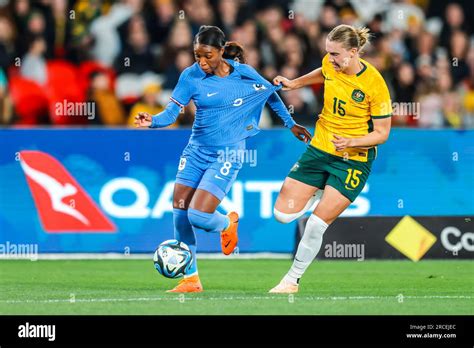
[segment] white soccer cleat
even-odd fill
[[[300,285],[291,283],[284,279],[282,279],[280,283],[269,291],[269,293],[277,293],[284,294],[297,293],[298,291],[299,286]]]

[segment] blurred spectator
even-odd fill
[[[10,98],[8,94],[7,84],[7,80],[4,71],[0,67],[0,125],[5,124],[10,124],[12,120],[12,107]]]
[[[419,29],[421,25],[425,20],[425,16],[423,11],[421,8],[414,4],[412,0],[404,0],[402,1],[397,1],[389,2],[389,8],[387,14],[387,31],[395,29],[399,29],[408,32]]]
[[[422,31],[418,36],[417,38],[415,47],[413,47],[413,56],[418,56],[423,55],[429,57],[432,61],[434,58],[434,51],[436,42],[434,36],[430,33],[426,31]]]
[[[22,36],[22,40],[19,47],[23,48],[26,47],[27,51],[30,47],[30,42],[28,41],[30,37],[39,36],[43,37],[45,41],[46,46],[45,47],[45,56],[52,56],[51,52],[48,46],[48,41],[46,35],[46,25],[44,15],[40,11],[35,9],[29,14],[27,21],[27,30],[24,36]]]
[[[377,44],[377,42],[380,38],[384,36],[383,31],[383,19],[382,15],[378,12],[367,25],[370,30],[372,36],[371,40],[373,44]]]
[[[466,84],[465,89],[462,94],[462,106],[464,110],[463,119],[463,124],[465,127],[474,128],[474,79],[472,76]]]
[[[458,31],[470,32],[470,26],[466,23],[462,7],[457,3],[448,3],[445,10],[445,16],[441,33],[440,34],[440,45],[447,48],[450,46],[450,43],[453,32]]]
[[[447,71],[444,71],[439,74],[437,81],[438,88],[442,102],[443,125],[450,126],[455,128],[459,128],[462,124],[461,107],[461,102],[459,94],[453,90],[453,82],[451,74]]]
[[[438,90],[433,82],[429,80],[425,80],[423,83],[418,86],[417,95],[416,93],[415,101],[419,103],[421,112],[418,121],[418,125],[424,127],[441,127],[443,123],[442,107],[443,103]]]
[[[134,14],[134,8],[128,5],[129,2],[119,2],[121,3],[116,3],[110,8],[109,12],[93,20],[90,26],[90,32],[94,38],[94,44],[92,50],[92,56],[101,63],[107,66],[111,66],[113,63],[120,50],[120,37],[117,30],[118,27]]]
[[[185,69],[194,63],[194,59],[189,49],[181,49],[176,52],[176,54],[173,65],[167,69],[165,76],[165,82],[163,86],[166,89],[172,89],[175,87],[182,72]]]
[[[468,49],[469,42],[467,36],[464,32],[460,31],[453,31],[450,42],[450,57],[452,61],[451,72],[453,79],[454,84],[458,84],[469,76],[469,68],[465,60]]]
[[[323,6],[319,20],[320,28],[321,26],[321,31],[324,32],[328,33],[336,26],[340,23],[337,16],[337,12],[334,6],[326,5],[324,6]]]
[[[317,119],[316,114],[312,112],[309,104],[304,101],[302,94],[303,94],[303,90],[292,90],[285,93],[284,101],[288,108],[293,112],[292,116],[297,123],[304,126],[313,127]]]
[[[67,53],[67,44],[70,40],[71,28],[71,22],[68,17],[69,15],[68,3],[67,0],[51,0],[51,14],[52,24],[54,29],[53,34],[54,41],[53,42],[53,56],[57,58],[62,58],[66,57]]]
[[[14,62],[15,50],[15,36],[14,28],[12,23],[7,16],[0,16],[0,67],[3,71],[7,71],[8,67]]]
[[[276,69],[280,69],[284,62],[284,53],[285,55],[283,44],[284,44],[285,32],[283,28],[283,14],[281,9],[275,6],[271,6],[263,11],[258,17],[264,33],[260,46],[263,65]],[[267,78],[270,74],[270,72],[266,72]]]
[[[78,63],[92,59],[92,50],[94,38],[90,32],[90,26],[93,20],[101,16],[102,10],[100,0],[92,0],[87,3],[83,1],[77,1],[69,17],[71,25],[71,36],[69,44],[68,58],[74,62]]]
[[[104,72],[98,72],[91,73],[91,83],[89,91],[89,102],[95,103],[95,116],[91,123],[93,124],[114,125],[120,125],[125,123],[126,118],[124,109],[114,92],[110,87],[110,83],[108,75]]]
[[[408,54],[407,49],[405,45],[404,38],[404,34],[400,29],[396,29],[387,35],[389,42],[391,54],[392,63],[395,68],[399,66],[405,58],[408,58]]]
[[[317,119],[317,113],[312,110],[310,103],[306,100],[304,96],[308,89],[299,89],[285,92],[281,94],[282,98],[292,114],[293,117],[297,123],[306,126],[313,126]],[[292,66],[285,66],[280,73],[285,76],[291,79],[298,77],[299,73],[296,67]],[[276,116],[272,112],[272,117],[275,124],[279,124]],[[314,103],[314,96],[312,100]]]
[[[285,65],[295,68],[298,72],[298,74],[301,74],[304,60],[304,57],[306,57],[306,50],[302,42],[296,33],[291,33],[286,35],[282,46],[282,59]]]
[[[20,0],[16,1],[9,2],[9,12],[14,21],[16,30],[18,35],[16,37],[16,41],[15,45],[18,56],[23,56],[26,52],[28,48],[25,40],[28,36],[27,27],[28,19],[30,15],[31,11],[31,6],[29,0]]]
[[[257,27],[255,22],[251,20],[246,20],[239,26],[234,29],[232,33],[228,37],[231,39],[228,41],[236,41],[242,44],[245,49],[258,46]]]
[[[171,0],[153,0],[154,9],[153,13],[149,14],[151,18],[149,22],[151,26],[149,31],[150,31],[151,38],[152,42],[159,44],[163,44],[166,39],[169,35],[169,33],[176,15],[177,9],[176,4]]]
[[[21,61],[21,74],[23,77],[34,81],[41,85],[45,84],[47,80],[47,75],[46,60],[44,57],[46,50],[46,41],[41,35],[35,35],[31,36],[28,50],[26,54]]]
[[[150,42],[143,17],[136,15],[130,19],[128,26],[128,36],[127,41],[119,55],[116,59],[114,65],[117,74],[121,74],[126,72],[140,74],[148,71],[152,71],[156,70],[155,64],[155,60],[150,48]]]
[[[216,24],[221,28],[227,37],[231,35],[235,29],[237,24],[237,17],[239,9],[241,2],[233,0],[218,0],[218,4],[217,7],[218,11],[217,22]]]
[[[158,113],[164,110],[164,107],[158,103],[158,96],[161,91],[161,87],[157,84],[150,84],[144,87],[142,100],[136,103],[132,108],[129,115],[127,123],[130,127],[134,125],[135,116],[140,112],[146,112],[153,115]],[[177,122],[167,127],[170,128],[177,128]]]
[[[192,31],[193,36],[198,33],[200,25],[208,25],[214,22],[214,15],[212,7],[210,5],[208,0],[188,0],[183,2],[183,8],[186,18],[188,18]]]
[[[254,47],[248,47],[250,48],[245,48],[245,52],[247,64],[250,65],[256,69],[260,69],[261,67],[261,60],[259,51]]]
[[[171,29],[170,34],[166,42],[162,52],[159,64],[160,70],[166,71],[169,66],[173,64],[174,58],[179,50],[184,49],[192,51],[192,46],[193,38],[191,30],[189,23],[185,20],[178,19],[174,23]]]
[[[400,104],[397,105],[403,105],[400,103],[413,103],[415,95],[415,87],[414,82],[415,78],[415,74],[413,66],[409,63],[404,62],[400,65],[397,70],[396,75],[393,82],[394,92],[392,96],[392,101]],[[416,118],[414,114],[413,109],[411,109],[411,113],[404,114],[400,113],[395,113],[392,119],[392,125],[416,125]],[[398,108],[398,110],[402,111],[407,109]]]
[[[474,45],[472,45],[467,55],[467,63],[469,67],[470,71],[470,75],[468,80],[466,80],[459,90],[460,94],[462,98],[462,106],[464,110],[463,119],[463,126],[473,128],[474,126]]]

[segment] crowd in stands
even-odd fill
[[[461,3],[424,1],[348,0],[121,0],[0,0],[0,125],[83,125],[132,126],[132,119],[140,110],[155,114],[164,109],[182,71],[194,63],[193,38],[201,25],[217,25],[224,31],[228,39],[237,41],[244,45],[247,62],[271,81],[277,74],[292,79],[319,67],[325,54],[325,40],[329,31],[340,23],[371,28],[372,36],[371,44],[366,47],[362,56],[380,71],[388,83],[394,107],[393,125],[401,127],[436,128],[441,127],[474,128],[474,39],[467,5]],[[299,124],[313,126],[322,107],[323,89],[320,84],[306,88],[279,93]],[[191,103],[172,127],[188,127],[193,124],[194,107]],[[281,121],[266,107],[260,125],[265,128],[281,126]],[[94,117],[78,114],[76,106],[82,103],[94,103]]]

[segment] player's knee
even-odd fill
[[[207,230],[211,228],[210,223],[210,219],[205,215],[210,215],[191,208],[189,208],[188,211],[188,218],[191,225],[197,227],[201,229]]]
[[[273,213],[276,220],[281,223],[289,223],[295,220],[299,215],[298,213],[284,213],[274,208]]]

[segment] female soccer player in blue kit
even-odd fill
[[[139,127],[161,128],[174,123],[182,108],[192,100],[196,106],[195,118],[190,139],[180,158],[173,198],[174,231],[176,239],[184,242],[189,246],[194,256],[193,265],[185,277],[171,292],[199,292],[203,290],[198,274],[196,259],[196,231],[220,232],[222,252],[228,256],[237,245],[238,215],[235,211],[223,216],[216,209],[231,187],[242,165],[242,158],[222,159],[218,153],[243,153],[237,151],[245,149],[245,139],[255,135],[259,132],[258,124],[263,107],[267,101],[273,109],[297,138],[306,142],[311,139],[311,134],[303,127],[296,124],[276,92],[282,86],[274,86],[257,73],[251,66],[245,64],[242,46],[236,43],[226,43],[224,33],[216,26],[202,26],[194,38],[194,51],[196,63],[186,69],[182,73],[165,110],[154,116],[142,112],[136,116],[135,125]]]

